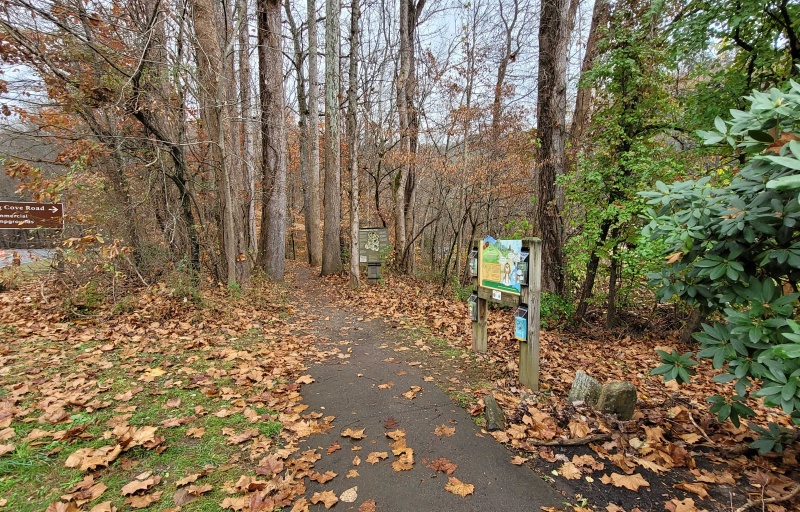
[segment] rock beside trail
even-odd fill
[[[592,407],[596,405],[600,396],[602,388],[598,381],[584,372],[579,370],[576,374],[571,387],[568,397],[568,402],[573,403],[578,402],[582,402]]]
[[[506,419],[503,411],[491,394],[487,394],[484,398],[486,421],[486,430],[488,431],[505,430],[506,426]]]
[[[626,421],[632,419],[637,401],[637,395],[636,388],[629,382],[612,382],[603,386],[597,404],[597,409],[602,412],[608,414],[615,414],[619,420]]]

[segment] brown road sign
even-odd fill
[[[6,202],[0,200],[0,229],[23,229],[48,228],[63,229],[63,203]]]

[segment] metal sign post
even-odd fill
[[[0,229],[33,229],[40,228],[63,229],[63,203],[45,203],[0,201]]]

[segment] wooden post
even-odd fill
[[[478,294],[476,304],[478,311],[478,322],[472,322],[472,350],[479,353],[486,353],[488,350],[488,321],[488,306],[487,299],[478,293],[480,284],[480,268],[479,266],[477,274],[472,276],[472,282],[474,291]],[[473,240],[471,252],[478,249],[483,240],[477,238]],[[471,264],[468,260],[467,265]]]
[[[541,287],[541,240],[537,238],[523,240],[523,246],[527,242],[530,253],[529,258],[529,287],[523,287],[520,299],[520,303],[527,303],[528,311],[527,342],[520,342],[519,377],[520,382],[529,387],[534,391],[539,391],[539,353],[540,349],[539,342]]]

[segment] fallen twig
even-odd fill
[[[703,438],[709,443],[713,445],[716,445],[709,437],[705,431],[696,423],[691,413],[687,411],[691,422],[699,431],[702,435]]]
[[[751,500],[735,511],[736,512],[743,512],[756,505],[763,505],[782,502],[790,500],[800,493],[800,484],[796,484],[787,495],[764,499],[762,498]]]
[[[549,440],[550,441],[532,439],[525,442],[532,446],[574,446],[583,445],[599,441],[607,441],[611,439],[611,434],[603,433],[605,434],[596,434],[580,438],[561,439]]]

